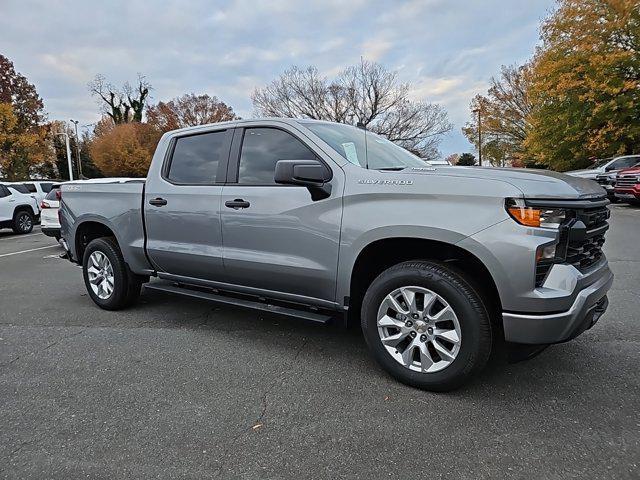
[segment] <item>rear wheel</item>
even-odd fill
[[[453,389],[463,384],[484,367],[490,355],[492,339],[490,319],[482,300],[463,275],[443,265],[422,261],[414,261],[399,264],[386,270],[374,280],[367,291],[363,301],[361,320],[364,337],[374,357],[381,366],[394,377],[407,384],[428,390],[445,391]]]
[[[33,215],[30,211],[26,210],[21,210],[14,213],[12,228],[15,234],[26,234],[31,232],[33,228],[34,224],[34,219]]]
[[[139,277],[130,272],[115,240],[109,237],[93,239],[86,248],[83,257],[83,275],[86,287],[90,297],[99,307],[108,310],[116,310],[124,308],[134,303],[139,296],[142,282]]]

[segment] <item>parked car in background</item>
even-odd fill
[[[603,173],[596,176],[596,180],[605,190],[607,192],[607,196],[611,202],[616,202],[619,200],[615,194],[615,186],[617,178],[619,172],[623,171],[625,169],[619,169]],[[636,163],[632,168],[640,166],[640,163]]]
[[[640,204],[640,164],[635,166],[618,172],[614,189],[615,196],[618,200],[636,204]]]
[[[577,177],[595,180],[599,174],[602,174],[617,170],[628,168],[640,162],[640,155],[631,155],[627,156],[622,156],[611,159],[607,159],[597,160],[592,167],[589,169],[576,170],[565,172],[566,174]]]
[[[41,229],[42,233],[48,236],[53,237],[57,240],[60,240],[60,226],[58,214],[59,204],[61,196],[60,184],[52,184],[52,187],[47,195],[40,203],[41,213]]]
[[[39,220],[40,212],[38,204],[34,197],[26,193],[22,193],[27,190],[22,185],[0,184],[0,228],[12,228],[15,233],[22,234],[30,233],[35,223]]]
[[[27,181],[25,182],[13,182],[14,185],[23,185],[27,190],[29,194],[33,195],[36,199],[39,204],[42,201],[50,191],[55,182],[51,181]]]

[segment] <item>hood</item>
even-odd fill
[[[516,168],[464,167],[458,166],[442,167],[412,168],[405,169],[401,173],[425,174],[484,179],[504,182],[509,184],[521,191],[525,198],[552,198],[556,199],[591,198],[606,196],[605,190],[594,181],[561,173],[544,170]]]
[[[622,175],[627,174],[640,174],[640,168],[639,166],[636,166],[632,167],[624,169],[618,171],[618,174]]]
[[[577,177],[588,178],[595,178],[595,176],[605,171],[604,168],[595,168],[593,169],[586,169],[576,170],[565,172],[568,175]]]

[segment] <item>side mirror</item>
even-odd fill
[[[332,172],[328,167],[318,160],[279,160],[276,164],[274,178],[275,182],[279,184],[284,184],[304,186],[308,188],[314,201],[323,199],[329,197],[331,193],[331,184],[329,182],[332,177]]]
[[[312,187],[320,187],[332,179],[332,175],[331,170],[318,160],[281,160],[276,163],[274,179],[276,183],[298,185]]]

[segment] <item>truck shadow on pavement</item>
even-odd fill
[[[534,358],[516,363],[509,363],[503,348],[498,348],[483,372],[464,387],[447,394],[426,392],[401,384],[389,376],[378,366],[370,355],[358,326],[345,327],[340,324],[320,325],[293,318],[177,297],[169,297],[157,292],[145,291],[136,310],[162,307],[165,303],[170,309],[162,320],[154,314],[153,327],[201,330],[203,335],[213,336],[223,334],[229,342],[240,342],[238,355],[248,357],[257,353],[268,356],[269,352],[303,360],[308,370],[318,369],[318,381],[332,382],[331,375],[325,376],[326,372],[340,372],[341,377],[358,378],[359,382],[384,392],[400,392],[414,396],[444,395],[466,399],[509,394],[514,401],[514,393],[525,402],[530,401],[532,395],[558,399],[564,395],[574,396],[577,390],[587,395],[595,393],[616,374],[600,350],[607,347],[592,341],[593,332],[597,327],[572,342],[549,347]],[[193,312],[195,306],[198,313]]]

